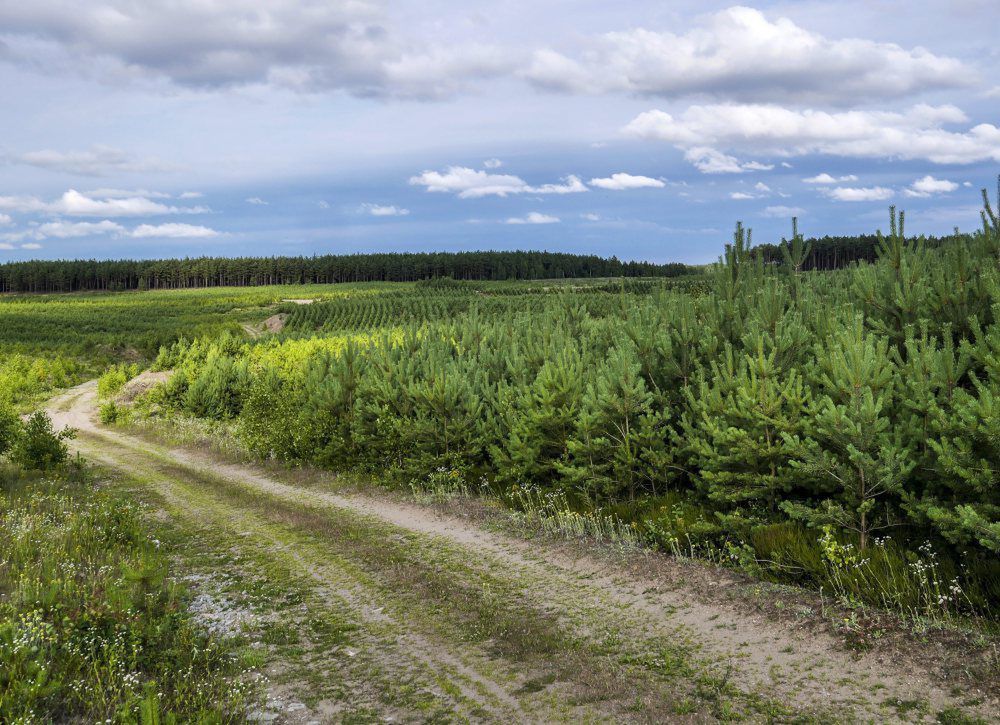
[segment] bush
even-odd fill
[[[14,444],[20,431],[20,420],[14,410],[7,403],[0,402],[0,456],[4,455]]]
[[[62,465],[68,459],[68,447],[66,440],[73,438],[76,432],[69,428],[56,432],[53,428],[51,420],[44,412],[39,411],[31,415],[24,423],[17,435],[8,457],[13,464],[27,470],[47,471]]]
[[[116,402],[110,400],[103,403],[99,409],[99,419],[102,424],[111,425],[121,422],[128,416],[128,409],[115,403]]]
[[[102,399],[107,399],[118,393],[128,381],[137,375],[139,370],[137,364],[124,364],[114,366],[105,371],[100,377],[98,381],[98,396]]]

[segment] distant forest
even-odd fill
[[[878,238],[876,234],[852,236],[825,236],[821,238],[811,238],[806,240],[811,250],[802,267],[803,271],[825,271],[843,268],[855,262],[874,262],[877,257],[877,248]],[[765,263],[779,265],[783,263],[780,243],[768,243],[755,246],[754,250],[761,254]],[[911,241],[918,239],[925,247],[934,247],[961,238],[967,241],[972,237],[957,233],[946,237],[924,236],[911,238]]]
[[[450,253],[393,253],[315,256],[311,257],[209,257],[151,260],[67,260],[10,262],[0,265],[0,292],[55,292],[162,289],[229,286],[391,281],[414,281],[438,278],[465,280],[521,280],[602,277],[673,277],[691,273],[698,269],[681,263],[623,262],[614,257],[530,251],[479,251]],[[858,261],[874,262],[876,255],[877,235],[829,236],[810,239],[811,251],[803,266],[803,270],[836,270]],[[768,243],[754,247],[766,263],[781,265],[780,244]],[[955,238],[951,237],[921,237],[926,246],[937,246]]]
[[[414,281],[443,277],[464,280],[517,280],[604,277],[673,277],[693,272],[694,268],[678,263],[622,262],[616,258],[532,251],[490,251],[484,252],[329,255],[308,257],[250,257],[236,258],[210,257],[152,260],[100,260],[11,262],[0,265],[0,292],[65,292],[99,290],[139,290],[226,286],[393,281]]]

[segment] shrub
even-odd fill
[[[107,399],[118,393],[124,386],[127,382],[138,374],[138,366],[134,364],[123,364],[114,366],[105,371],[100,377],[98,381],[98,396],[102,399]]]
[[[50,470],[66,462],[68,455],[68,447],[66,441],[74,437],[75,433],[70,427],[57,432],[53,428],[51,420],[44,412],[38,411],[29,416],[21,428],[10,451],[9,456],[12,463],[26,470]]]

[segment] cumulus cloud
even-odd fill
[[[220,236],[220,232],[205,226],[176,223],[167,223],[157,225],[141,224],[131,231],[130,236],[137,238],[208,238]]]
[[[107,146],[95,145],[90,150],[64,152],[48,149],[10,155],[3,158],[9,163],[24,165],[83,176],[104,176],[115,173],[148,173],[177,170],[177,166],[153,158],[142,159],[122,150]]]
[[[694,94],[707,94],[743,101],[783,101],[853,104],[859,100],[898,97],[937,88],[954,88],[968,85],[976,74],[959,60],[934,54],[922,48],[906,49],[894,44],[854,38],[831,39],[805,29],[786,18],[770,19],[757,9],[736,6],[714,14],[701,25],[682,34],[638,29],[604,34],[592,40],[576,58],[547,48],[537,51],[524,75],[537,86],[564,92],[583,93],[625,92],[672,97]]]
[[[549,224],[561,222],[558,217],[544,214],[539,212],[531,212],[524,217],[516,217],[508,218],[505,223],[514,225],[533,224]]]
[[[852,174],[835,177],[827,173],[821,173],[815,176],[801,179],[806,184],[829,185],[841,182],[853,182],[858,180],[857,176]]]
[[[662,180],[640,175],[633,175],[621,172],[605,178],[594,178],[589,181],[589,185],[608,190],[627,190],[643,188],[661,188],[665,186],[665,182]]]
[[[593,222],[598,221],[601,219],[600,215],[593,213],[585,213],[581,215],[584,220]]]
[[[824,193],[832,199],[837,201],[852,202],[882,201],[890,199],[894,196],[894,191],[889,188],[878,186],[873,187],[837,187],[828,189],[824,189]]]
[[[382,205],[369,203],[361,204],[361,210],[369,215],[379,217],[406,216],[410,214],[410,210],[405,208],[398,207],[394,205]]]
[[[588,189],[578,177],[571,175],[563,178],[560,183],[551,183],[538,186],[530,185],[518,176],[507,174],[492,174],[485,171],[457,166],[450,166],[444,172],[426,171],[410,178],[409,183],[416,186],[423,186],[428,192],[453,193],[462,198],[476,198],[493,195],[503,197],[515,194],[533,193],[542,194],[562,194],[586,192]]]
[[[766,206],[760,213],[761,216],[773,218],[784,218],[800,216],[806,213],[806,210],[800,207],[784,206],[780,204],[775,206]]]
[[[21,249],[30,250],[35,250],[42,249],[42,245],[37,243],[26,243],[21,245]]]
[[[187,200],[201,198],[205,195],[201,192],[195,191],[186,191],[179,194],[177,198],[181,200]]]
[[[744,192],[733,192],[729,195],[732,200],[749,200],[757,198],[755,195]]]
[[[143,196],[93,198],[83,193],[70,189],[55,201],[47,202],[35,197],[19,196],[0,196],[0,210],[73,216],[104,216],[108,217],[143,216],[174,214],[200,214],[209,211],[206,207],[180,207],[167,205]]]
[[[499,168],[504,164],[501,160],[496,158],[492,158],[484,161],[483,166],[488,169],[494,169]]]
[[[425,171],[409,180],[410,185],[424,186],[428,192],[454,193],[463,198],[474,198],[491,195],[504,196],[521,193],[527,190],[527,183],[518,176],[503,174],[491,174],[484,171],[458,166],[450,166],[444,172],[432,171]]]
[[[786,156],[817,154],[859,158],[921,159],[940,164],[965,164],[989,160],[1000,161],[1000,127],[984,123],[963,131],[948,131],[944,125],[965,123],[969,120],[960,109],[949,105],[939,106],[917,105],[903,112],[857,110],[844,112],[797,110],[771,105],[693,105],[677,117],[660,110],[651,110],[638,115],[623,130],[629,136],[669,142],[691,154],[708,153],[722,154],[714,149],[734,150],[749,153]],[[715,166],[732,172],[734,163],[728,160]]]
[[[949,180],[937,179],[930,175],[927,175],[913,182],[910,187],[904,190],[904,194],[909,197],[925,198],[938,194],[953,192],[959,188],[958,184]]]
[[[245,202],[252,205],[265,206],[270,203],[264,200],[259,197],[250,197],[245,199]]]
[[[54,238],[63,239],[98,235],[111,233],[120,235],[126,231],[123,226],[109,220],[105,220],[98,222],[68,222],[59,220],[42,224],[32,229],[29,233],[37,239]]]
[[[343,90],[359,97],[384,96],[425,99],[441,98],[463,90],[480,78],[512,74],[514,61],[509,53],[483,42],[436,44],[409,40],[393,28],[384,3],[373,0],[342,2],[311,2],[235,0],[208,3],[201,0],[103,0],[82,4],[59,0],[34,0],[30,3],[0,4],[0,25],[6,34],[6,59],[35,66],[40,44],[65,58],[61,65],[110,76],[161,78],[180,86],[209,89],[251,85],[267,85],[309,92]]]
[[[530,187],[526,190],[531,193],[548,194],[566,194],[586,192],[588,189],[578,177],[574,175],[570,175],[561,179],[562,183],[552,183],[539,186]]]
[[[6,226],[12,224],[12,218],[6,214],[0,213],[0,226]]]
[[[703,173],[710,174],[737,173],[743,173],[747,171],[764,170],[772,170],[774,166],[754,161],[742,162],[735,157],[721,152],[716,149],[704,146],[695,146],[685,151],[685,159]]]

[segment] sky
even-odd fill
[[[1000,50],[995,41],[1000,5],[996,0],[807,0],[739,5],[706,1],[483,0],[271,0],[34,0],[0,3],[0,262],[37,258],[137,258],[493,249],[542,249],[657,261],[707,262],[716,259],[738,219],[753,228],[755,241],[776,241],[789,234],[793,215],[806,235],[869,233],[886,225],[890,203],[906,210],[908,233],[940,234],[977,227],[981,187],[994,188],[1000,161]]]

